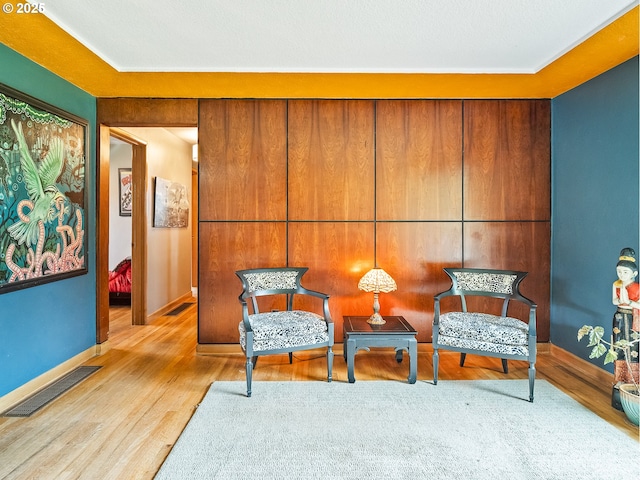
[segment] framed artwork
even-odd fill
[[[186,186],[156,176],[155,183],[155,190],[154,215],[153,226],[158,227],[179,228],[188,226],[189,206]]]
[[[0,294],[87,273],[87,182],[85,168],[89,160],[89,138],[87,121],[8,87],[0,84]]]
[[[131,216],[132,212],[132,170],[129,168],[118,168],[119,188],[119,216]]]

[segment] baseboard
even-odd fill
[[[164,315],[183,303],[194,298],[191,291],[189,291],[178,298],[167,304],[155,312],[149,315],[147,315],[147,319],[146,323],[151,323],[156,319]]]
[[[4,412],[40,390],[58,379],[77,367],[80,366],[90,359],[98,355],[100,350],[99,345],[95,345],[73,357],[5,395],[0,398],[0,412]]]
[[[196,353],[199,355],[227,355],[236,354],[244,356],[244,355],[239,344],[198,344],[196,347]],[[418,353],[432,353],[433,351],[431,343],[418,343]],[[335,355],[343,355],[343,343],[335,343],[332,349]]]
[[[543,353],[547,354],[550,353],[551,348],[551,344],[549,343],[537,343],[536,345],[536,349],[537,353]]]
[[[197,344],[196,349],[196,354],[201,355],[234,355],[232,354],[244,355],[239,344],[237,343],[235,344]]]
[[[549,344],[549,354],[561,363],[570,367],[571,371],[576,372],[581,377],[592,382],[594,385],[603,385],[605,389],[609,389],[613,382],[613,374],[579,357],[572,353],[552,344]]]
[[[111,344],[109,340],[106,340],[106,341],[100,344],[96,344],[95,348],[96,356],[98,356],[106,354],[111,348]]]

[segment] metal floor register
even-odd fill
[[[81,366],[73,370],[64,376],[44,388],[2,414],[5,417],[28,417],[51,402],[101,368],[101,366]]]

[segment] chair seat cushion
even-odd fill
[[[496,316],[490,314],[474,312],[448,312],[440,316],[439,327],[438,344],[483,351],[528,356],[528,324],[516,318]]]
[[[322,316],[312,312],[293,310],[295,311],[284,311],[260,313],[247,316],[253,332],[253,352],[269,350],[288,349],[294,347],[324,343],[329,340],[327,324]],[[240,345],[246,351],[246,330],[242,320],[238,327],[240,335]]]

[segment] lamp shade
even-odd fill
[[[358,289],[366,292],[383,293],[391,292],[397,290],[397,285],[393,278],[381,268],[373,268],[364,275],[360,280],[358,284]]]

